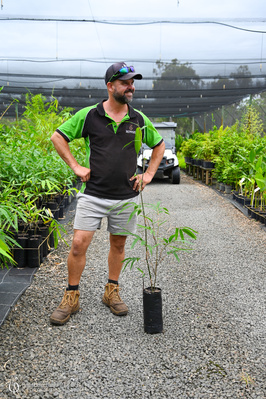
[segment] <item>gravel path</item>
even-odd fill
[[[172,185],[166,181],[154,181],[145,190],[145,202],[161,201],[171,211],[172,223],[178,226],[189,226],[200,232],[192,253],[182,253],[179,265],[167,259],[159,274],[159,282],[163,295],[164,334],[146,335],[143,329],[142,302],[142,279],[136,270],[122,272],[121,278],[122,296],[131,311],[126,317],[116,317],[100,302],[107,277],[107,259],[108,237],[104,224],[102,230],[97,232],[89,250],[87,264],[80,287],[82,310],[72,318],[68,324],[62,327],[50,326],[49,315],[60,301],[66,284],[66,261],[68,250],[62,243],[56,251],[51,252],[37,273],[30,288],[26,291],[8,317],[1,329],[0,398],[235,398],[266,398],[265,303],[266,233],[259,222],[248,219],[225,199],[209,188],[182,174],[180,185]],[[66,239],[71,244],[72,222],[70,218]]]

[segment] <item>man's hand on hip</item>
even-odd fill
[[[82,182],[87,182],[90,178],[91,169],[90,169],[79,165],[74,168],[73,167],[73,172],[79,177],[80,177]]]
[[[133,190],[138,191],[142,191],[145,187],[148,184],[152,181],[153,177],[152,175],[151,175],[147,172],[146,172],[143,174],[134,175],[134,176],[130,178],[130,182],[131,181],[135,180],[133,187]]]

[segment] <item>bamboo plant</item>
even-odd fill
[[[140,188],[140,204],[133,202],[129,202],[124,205],[123,210],[130,207],[132,210],[129,221],[136,215],[141,219],[142,223],[137,224],[139,233],[133,233],[126,230],[121,234],[129,235],[133,237],[131,248],[135,250],[138,255],[127,258],[123,260],[124,264],[123,271],[129,266],[131,270],[135,266],[141,273],[143,278],[147,275],[151,291],[155,291],[157,283],[158,269],[168,255],[173,255],[175,260],[179,261],[178,253],[182,251],[187,251],[191,250],[191,244],[186,238],[195,240],[198,232],[191,228],[187,227],[172,228],[172,233],[169,234],[169,226],[170,211],[159,202],[155,204],[151,203],[145,203],[142,190]],[[142,147],[142,135],[141,128],[137,127],[135,137],[135,149],[137,156]],[[138,244],[141,249],[136,249]],[[142,165],[146,165],[143,161]]]

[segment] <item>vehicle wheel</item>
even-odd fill
[[[180,184],[180,167],[178,166],[176,167],[174,167],[170,176],[171,183],[176,184]]]

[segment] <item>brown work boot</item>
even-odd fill
[[[77,290],[73,290],[69,291],[65,290],[64,296],[59,306],[52,314],[50,318],[50,322],[57,325],[62,325],[66,323],[70,318],[71,314],[78,312],[80,306],[79,301],[80,292]]]
[[[103,303],[107,305],[110,309],[113,314],[120,316],[126,315],[128,312],[128,308],[124,302],[122,300],[119,294],[119,285],[118,285],[111,283],[107,283],[105,287],[105,292],[102,299]]]

